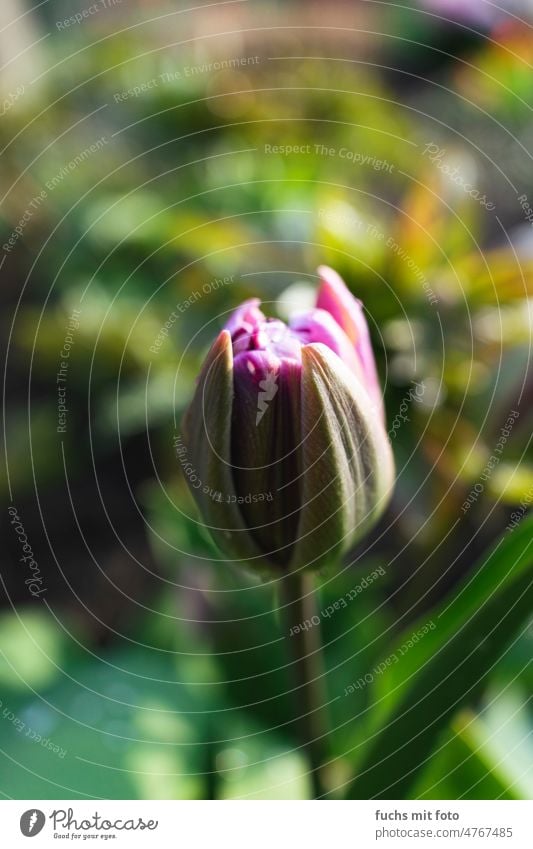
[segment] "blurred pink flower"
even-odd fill
[[[489,29],[495,22],[506,15],[505,3],[500,4],[502,8],[485,0],[418,0],[421,6],[447,19],[467,24],[480,24]]]

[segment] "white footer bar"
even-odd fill
[[[323,801],[311,802],[265,801],[15,801],[0,801],[0,813],[2,824],[2,847],[48,847],[69,844],[126,847],[185,847],[193,849],[328,849],[333,845],[363,849],[367,847],[408,847],[412,849],[437,849],[441,847],[499,847],[503,849],[533,849],[533,802],[507,801],[423,801]]]

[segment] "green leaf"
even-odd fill
[[[445,732],[415,787],[415,796],[419,799],[510,799],[530,798],[521,794],[516,775],[507,774],[500,754],[494,750],[490,733],[483,719],[468,709],[464,709],[454,718],[451,728]]]
[[[367,744],[358,765],[357,775],[347,791],[350,798],[409,798],[413,784],[432,752],[438,736],[458,709],[476,702],[486,683],[486,678],[530,616],[533,604],[533,519],[523,521],[517,529],[501,538],[492,552],[480,562],[448,599],[400,638],[383,661],[385,665],[383,672],[374,674],[369,711],[371,718]],[[412,635],[425,629],[427,633],[415,640]],[[431,622],[436,623],[433,629],[424,628]]]

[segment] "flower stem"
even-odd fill
[[[294,695],[296,720],[300,739],[307,752],[311,766],[311,774],[313,797],[318,798],[327,793],[323,782],[322,767],[326,750],[327,730],[327,697],[326,693],[320,627],[316,619],[318,612],[314,584],[314,575],[309,572],[302,571],[285,575],[280,582],[285,615],[288,627],[288,639],[293,660],[289,673],[295,681],[296,687]]]

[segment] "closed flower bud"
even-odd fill
[[[262,571],[269,567],[280,572],[305,568],[316,569],[337,562],[341,555],[370,529],[387,505],[394,479],[394,464],[384,424],[383,405],[367,326],[361,306],[334,271],[324,267],[319,270],[321,282],[315,310],[292,317],[288,325],[276,319],[265,319],[256,298],[246,302],[234,313],[212,347],[203,366],[195,395],[183,421],[184,444],[202,485],[190,487],[205,524],[221,550],[232,559],[242,560]]]

